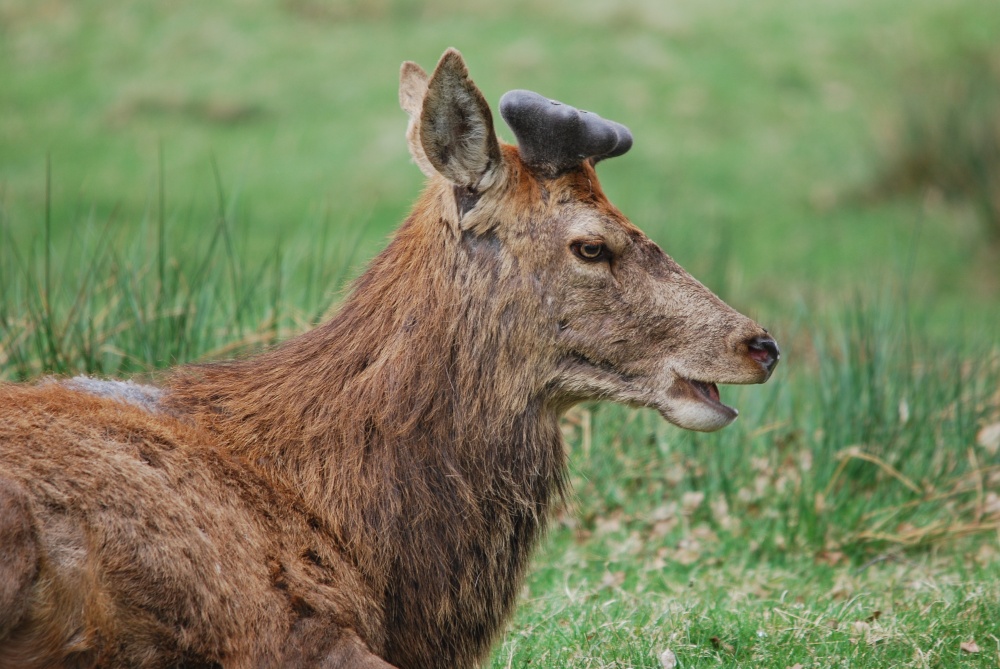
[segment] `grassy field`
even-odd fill
[[[0,378],[23,380],[51,372],[132,376],[189,360],[232,355],[290,336],[320,319],[405,215],[422,180],[406,153],[396,91],[399,62],[410,58],[430,68],[447,45],[460,48],[492,105],[509,88],[531,88],[630,125],[637,142],[629,155],[600,165],[603,184],[613,201],[697,277],[776,333],[785,358],[768,386],[722,389],[743,414],[734,426],[712,436],[681,432],[649,413],[604,404],[575,408],[564,423],[571,450],[573,490],[538,556],[515,621],[491,660],[494,667],[998,667],[1000,661],[1000,158],[1000,47],[1000,12],[975,0],[842,2],[569,2],[527,3],[287,0],[153,3],[0,0]]]

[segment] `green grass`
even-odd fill
[[[685,569],[664,570],[643,555],[629,556],[625,582],[636,573],[644,586],[641,590],[613,586],[621,577],[620,566],[600,560],[590,546],[557,536],[557,550],[548,550],[511,632],[494,655],[493,667],[558,666],[589,667],[661,667],[660,656],[669,649],[684,667],[834,667],[995,667],[998,659],[996,632],[1000,624],[996,567],[946,564],[928,558],[887,560],[842,570],[799,559],[783,566],[737,560],[715,560]],[[976,640],[980,653],[962,652],[961,644]],[[941,578],[943,571],[962,577]]]
[[[564,424],[571,452],[573,491],[538,555],[516,619],[492,659],[492,666],[657,667],[668,648],[683,667],[996,667],[1000,661],[1000,454],[983,429],[1000,423],[1000,254],[981,197],[966,179],[942,197],[935,179],[892,185],[902,166],[929,145],[943,171],[970,164],[992,179],[969,137],[964,111],[942,99],[921,105],[925,79],[941,92],[965,85],[968,63],[996,63],[1000,13],[974,0],[789,3],[682,2],[414,3],[405,0],[173,3],[171,7],[130,3],[0,0],[0,363],[0,379],[25,380],[47,374],[147,375],[172,364],[251,351],[307,328],[335,306],[343,286],[383,244],[419,192],[421,176],[407,158],[395,83],[400,60],[413,59],[430,68],[446,45],[458,46],[491,103],[509,88],[528,87],[630,125],[637,139],[632,153],[601,165],[602,182],[613,201],[697,277],[776,333],[784,358],[772,382],[762,387],[722,389],[742,418],[711,436],[682,432],[651,413],[602,404],[573,409]],[[972,133],[991,118],[976,111]]]
[[[425,5],[399,0],[329,3],[301,0],[170,4],[4,0],[0,13],[0,211],[21,246],[38,242],[47,155],[52,159],[53,240],[69,245],[81,218],[134,227],[155,209],[162,156],[170,226],[198,230],[216,209],[215,170],[226,176],[228,194],[241,200],[251,260],[268,256],[278,236],[305,244],[323,228],[336,240],[363,227],[360,257],[370,257],[409,208],[422,177],[408,159],[402,136],[406,121],[395,100],[399,62],[411,58],[430,68],[447,44],[462,48],[477,82],[494,105],[506,89],[529,87],[628,124],[637,140],[629,157],[602,165],[602,178],[614,201],[682,263],[741,306],[780,314],[800,301],[836,303],[862,287],[893,281],[911,265],[914,298],[933,305],[933,322],[943,330],[958,312],[994,308],[1000,296],[1000,272],[975,208],[912,193],[873,202],[864,197],[892,163],[893,138],[905,132],[905,113],[925,78],[947,82],[973,57],[994,58],[1000,20],[988,5],[976,1],[894,0],[800,3],[766,0],[749,7],[727,0],[673,3],[573,1],[492,3],[444,1]]]

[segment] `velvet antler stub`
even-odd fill
[[[514,90],[504,94],[500,102],[500,113],[516,137],[523,160],[528,164],[548,172],[559,173],[591,158],[594,162],[623,154],[631,148],[632,136],[628,128],[616,122],[604,119],[596,114],[578,109],[547,98],[535,92],[524,90]]]

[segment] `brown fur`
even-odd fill
[[[604,398],[655,408],[681,426],[715,430],[723,420],[684,379],[748,384],[768,378],[751,343],[765,333],[693,280],[606,200],[590,162],[550,179],[522,164],[516,147],[497,145],[485,100],[473,85],[457,52],[448,51],[430,80],[414,65],[402,69],[401,101],[411,115],[410,148],[422,170],[437,170],[406,223],[360,279],[334,319],[255,358],[178,369],[167,378],[160,409],[152,411],[57,383],[0,388],[0,666],[471,667],[482,661],[512,610],[532,548],[543,531],[547,513],[562,491],[565,459],[557,418],[576,401]],[[612,253],[609,263],[586,262],[571,249],[581,240],[600,241]]]

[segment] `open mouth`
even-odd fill
[[[714,382],[701,381],[678,376],[674,397],[679,400],[683,397],[687,402],[681,401],[671,413],[665,417],[682,427],[700,431],[713,431],[730,424],[739,414],[735,408],[722,404],[718,387]]]
[[[682,378],[681,381],[686,382],[693,391],[691,394],[711,407],[726,414],[731,414],[734,419],[739,412],[734,408],[722,403],[718,386],[713,382],[700,381],[692,379]]]
[[[698,381],[688,379],[688,383],[705,398],[712,402],[721,404],[718,386],[714,383]]]
[[[574,350],[566,360],[567,377],[574,380],[566,385],[573,390],[578,399],[599,398],[612,399],[632,405],[654,408],[668,421],[683,428],[698,431],[714,431],[726,426],[737,418],[739,411],[722,403],[718,386],[715,382],[697,380],[679,375],[676,371],[665,370],[669,377],[651,378],[639,375],[634,376],[621,371],[609,362],[594,359]]]

